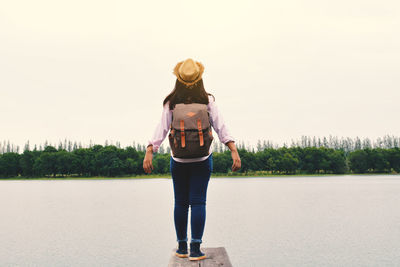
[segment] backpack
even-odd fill
[[[176,104],[172,112],[172,121],[170,126],[169,141],[173,156],[179,158],[193,158],[207,156],[213,139],[212,131],[206,104],[195,103],[187,104],[180,103]]]

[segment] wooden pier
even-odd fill
[[[219,247],[215,248],[201,248],[201,251],[206,255],[206,259],[195,261],[190,261],[189,258],[180,258],[175,255],[176,249],[177,248],[173,249],[171,258],[168,267],[223,267],[232,267],[227,253],[224,247]]]

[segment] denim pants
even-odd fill
[[[175,161],[171,156],[170,163],[170,167],[173,183],[175,204],[174,207],[174,219],[177,241],[187,241],[188,208],[190,204],[191,210],[191,216],[190,220],[191,224],[191,242],[198,242],[202,243],[202,238],[205,226],[206,210],[206,201],[207,189],[213,167],[212,153],[205,161],[185,163]]]

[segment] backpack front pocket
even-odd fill
[[[209,149],[213,140],[213,136],[209,134],[208,128],[202,131],[203,135],[203,139],[202,142],[198,130],[185,130],[183,135],[178,129],[169,134],[169,141],[173,156],[180,158],[194,158],[206,156],[209,154]],[[182,146],[182,135],[185,140],[185,146]]]

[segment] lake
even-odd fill
[[[206,223],[202,247],[225,247],[233,266],[400,266],[400,175],[344,175],[340,176],[311,176],[260,178],[211,178],[208,190]],[[172,250],[177,245],[173,221],[173,188],[171,179],[115,179],[111,180],[0,180],[0,266],[167,266]]]

